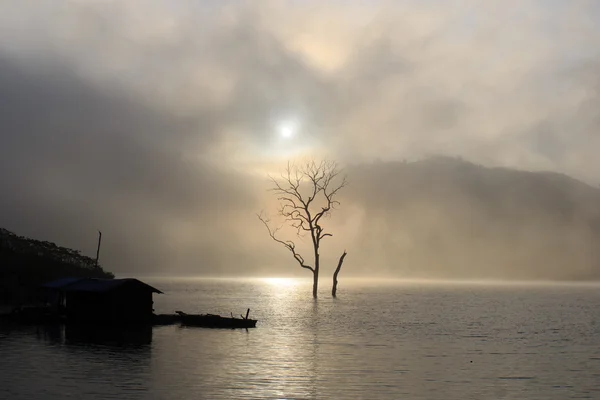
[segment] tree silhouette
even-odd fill
[[[312,265],[307,264],[304,257],[299,253],[295,242],[291,240],[283,240],[277,236],[284,225],[275,228],[271,227],[271,220],[262,214],[257,215],[259,219],[264,224],[271,238],[288,249],[301,267],[312,272],[313,276],[313,297],[317,298],[320,267],[320,249],[323,239],[333,235],[323,229],[323,220],[340,204],[336,199],[338,192],[347,185],[346,177],[341,175],[341,171],[336,162],[326,160],[319,162],[312,160],[299,165],[295,165],[288,163],[287,167],[278,178],[269,177],[274,185],[270,190],[276,196],[279,202],[278,214],[284,219],[284,224],[296,229],[297,236],[310,235],[313,253],[313,261]],[[344,250],[335,273],[332,294],[335,298],[337,284],[337,277],[346,254]]]

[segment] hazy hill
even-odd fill
[[[363,248],[360,262],[389,266],[387,272],[406,276],[453,278],[580,279],[600,278],[600,190],[562,174],[543,172],[531,172],[500,168],[487,168],[457,159],[445,157],[435,157],[417,162],[380,162],[347,169],[352,182],[346,192],[346,204],[353,204],[364,211],[359,242]]]
[[[5,229],[0,228],[0,302],[15,302],[20,297],[25,297],[31,294],[37,286],[45,282],[65,276],[109,278],[115,277],[110,273],[104,271],[100,266],[96,267],[95,260],[75,250],[59,246],[51,242],[35,240],[17,235]]]

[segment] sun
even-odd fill
[[[289,126],[282,126],[281,129],[280,133],[281,137],[288,139],[294,136],[294,132],[292,128]]]
[[[298,130],[298,125],[295,121],[289,120],[287,121],[283,121],[279,124],[278,129],[279,136],[284,139],[292,139],[297,134]]]

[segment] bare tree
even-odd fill
[[[283,225],[274,229],[270,224],[270,220],[261,213],[258,217],[266,227],[271,238],[288,249],[301,267],[311,271],[313,275],[313,298],[317,297],[320,266],[320,247],[323,239],[333,235],[325,231],[322,225],[323,219],[329,216],[333,209],[340,204],[336,199],[339,191],[347,185],[346,177],[341,175],[341,171],[336,162],[326,160],[319,162],[312,160],[298,166],[289,163],[278,179],[270,176],[273,186],[270,190],[276,195],[279,202],[278,214],[284,219],[284,223],[296,229],[297,236],[310,235],[314,257],[313,265],[308,265],[304,257],[298,252],[295,241],[279,239],[278,234]],[[342,265],[346,252],[344,251],[335,273],[334,281],[337,288],[337,276]],[[335,297],[335,289],[331,292]]]

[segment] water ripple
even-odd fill
[[[89,332],[63,327],[42,329],[0,325],[0,399],[150,399],[383,399],[396,398],[495,399],[499,398],[558,399],[585,397],[600,390],[597,369],[600,353],[599,316],[600,296],[596,291],[583,289],[473,288],[465,289],[377,286],[354,287],[335,301],[325,297],[315,302],[310,298],[309,286],[302,284],[281,288],[250,281],[199,281],[153,282],[168,294],[157,299],[156,306],[160,312],[171,312],[175,309],[237,315],[248,307],[259,322],[257,329],[246,331],[208,330],[167,326],[128,332]],[[515,306],[516,298],[528,307]]]

